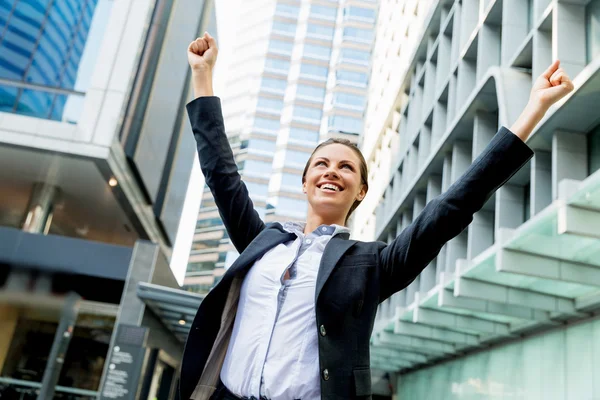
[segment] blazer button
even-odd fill
[[[320,325],[320,332],[321,336],[324,336],[322,337],[326,336],[326,330],[324,326],[325,325]]]
[[[324,369],[322,373],[323,378],[326,382],[327,381],[329,380],[329,373],[328,369]]]

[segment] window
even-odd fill
[[[328,125],[329,131],[336,131],[348,133],[359,134],[362,130],[362,119],[358,118],[337,115],[329,117]]]
[[[309,153],[293,150],[286,150],[285,156],[285,160],[284,165],[287,166],[303,168],[310,157]]]
[[[272,169],[272,163],[263,161],[253,160],[246,160],[244,166],[244,175],[270,176]]]
[[[299,85],[297,88],[296,96],[300,98],[307,98],[312,100],[316,100],[323,101],[325,94],[325,90],[326,89],[308,85]]]
[[[293,112],[293,118],[307,119],[316,120],[320,121],[322,115],[322,111],[321,109],[299,106],[295,106]]]
[[[278,199],[276,210],[276,213],[280,215],[288,215],[296,217],[305,217],[307,209],[307,204],[306,200],[296,199],[281,196]]]
[[[274,52],[289,54],[291,54],[293,47],[293,42],[284,41],[280,40],[274,40],[274,39],[269,41],[269,51]]]
[[[370,60],[370,53],[366,51],[357,50],[348,48],[342,48],[340,54],[340,60],[345,62],[349,62],[364,65],[368,65]]]
[[[254,120],[254,129],[258,131],[272,133],[276,135],[279,129],[280,125],[279,120],[256,117]]]
[[[293,36],[295,35],[296,27],[296,25],[288,22],[278,21],[274,21],[273,24],[272,31],[274,32],[281,33]]]
[[[290,67],[290,62],[285,60],[267,58],[266,61],[265,65],[265,69],[283,72],[287,74],[288,71]],[[285,81],[283,81],[283,85],[285,88]],[[263,78],[264,82],[265,78]]]
[[[313,4],[311,7],[310,12],[310,16],[313,17],[328,19],[335,19],[337,14],[337,8],[335,8]]]
[[[253,138],[249,140],[248,147],[250,152],[254,151],[274,153],[276,148],[276,143],[273,141]]]
[[[374,36],[373,30],[356,28],[352,27],[345,27],[343,31],[343,39],[349,39],[366,43],[372,43]]]
[[[261,90],[271,92],[284,94],[287,86],[287,82],[286,80],[270,78],[263,77],[261,83]]]
[[[368,82],[368,75],[365,73],[351,71],[343,70],[336,70],[336,79],[341,82],[349,83],[355,86],[360,86],[365,87]]]
[[[366,101],[365,96],[339,92],[334,94],[334,105],[343,105],[348,106],[362,110],[365,106]]]
[[[303,75],[307,75],[315,77],[318,77],[326,79],[327,77],[328,71],[328,67],[320,66],[309,64],[302,64],[300,69],[300,73]]]
[[[305,44],[304,49],[304,55],[308,57],[313,57],[323,59],[327,59],[329,58],[331,53],[331,49],[330,47],[322,46],[311,44]]]
[[[268,196],[268,185],[266,184],[261,184],[253,182],[248,182],[246,181],[244,182],[251,196],[259,196],[264,197]]]
[[[320,25],[314,24],[309,24],[307,27],[307,35],[310,36],[316,36],[329,38],[333,38],[334,32],[334,27]]]
[[[316,143],[319,137],[319,132],[316,130],[312,130],[294,127],[290,127],[289,137],[290,139],[309,142]]]
[[[587,35],[587,57],[588,63],[600,55],[600,0],[592,0],[586,7],[586,23],[587,27],[586,31]]]
[[[300,7],[296,5],[285,4],[283,3],[278,3],[276,7],[276,14],[279,15],[288,16],[292,16],[296,17],[299,13]]]
[[[373,9],[362,8],[354,6],[349,6],[344,9],[344,18],[347,19],[363,20],[364,21],[375,22],[375,10]]]
[[[283,100],[278,99],[264,98],[259,98],[257,104],[257,109],[259,109],[265,111],[272,111],[278,113],[280,112],[283,107]]]
[[[287,173],[283,173],[282,176],[282,187],[290,188],[292,189],[301,188],[302,182],[302,176],[297,174]]]

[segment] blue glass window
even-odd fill
[[[330,116],[328,122],[329,131],[335,131],[348,133],[359,134],[362,130],[362,118],[357,118],[337,115],[335,116]]]
[[[325,88],[321,88],[313,86],[307,85],[298,85],[296,94],[298,98],[303,98],[316,99],[323,102],[325,95]]]
[[[280,215],[288,215],[296,217],[302,217],[306,215],[308,205],[306,200],[297,199],[280,196],[278,199],[276,210],[276,213]]]
[[[280,126],[280,122],[279,120],[256,117],[254,120],[254,129],[258,131],[272,133],[277,135]]]
[[[281,3],[278,3],[276,7],[276,13],[277,15],[288,16],[292,16],[296,17],[299,13],[300,8],[299,6]]]
[[[290,127],[289,137],[290,139],[309,142],[316,143],[319,137],[319,130],[312,130],[294,127]]]
[[[348,19],[367,20],[365,21],[375,22],[376,13],[374,9],[370,9],[353,6],[349,6],[344,9],[344,17]]]
[[[349,39],[367,43],[373,42],[374,34],[373,30],[367,29],[363,29],[351,27],[345,27],[343,31],[343,35],[344,39]]]
[[[292,53],[293,46],[293,42],[272,39],[269,43],[269,51],[281,53],[290,54]]]
[[[328,67],[320,66],[309,64],[302,64],[300,69],[300,73],[304,75],[314,76],[322,78],[327,78],[328,71]]]
[[[294,106],[293,113],[294,118],[306,119],[315,120],[320,120],[322,115],[322,110],[319,108],[314,108],[299,106]]]
[[[263,77],[261,83],[261,90],[264,90],[277,93],[284,93],[287,86],[287,81],[282,79],[269,78]]]
[[[263,161],[253,160],[246,160],[244,164],[244,175],[248,175],[269,176],[272,171],[272,163]]]
[[[311,6],[310,12],[310,16],[320,18],[331,19],[335,19],[337,14],[337,8],[324,6],[313,4]]]
[[[291,35],[295,35],[296,27],[296,25],[288,22],[278,21],[274,21],[273,24],[273,32],[282,33]]]
[[[307,35],[310,36],[316,36],[320,37],[333,38],[334,32],[334,27],[327,26],[314,24],[309,24],[307,27]]]
[[[267,152],[271,153],[275,152],[276,147],[276,143],[277,142],[268,140],[262,139],[253,138],[249,140],[248,147],[250,151],[255,150],[257,150],[263,152]]]
[[[314,57],[322,59],[327,59],[329,58],[331,53],[331,49],[330,47],[322,46],[311,44],[305,44],[304,49],[304,55],[310,57]]]
[[[289,61],[277,59],[268,58],[266,59],[265,68],[267,69],[287,73],[290,67],[290,63]],[[264,82],[264,77],[263,80]],[[284,84],[285,86],[285,81]]]
[[[345,62],[349,62],[364,65],[368,65],[370,60],[370,52],[358,50],[347,48],[342,48],[340,54],[340,59]]]
[[[350,83],[355,86],[366,86],[368,82],[368,75],[365,73],[343,70],[336,70],[336,79],[341,82]]]
[[[273,111],[279,113],[281,110],[283,106],[283,100],[278,99],[264,98],[259,98],[257,104],[257,108],[263,110],[268,110]]]
[[[268,194],[268,185],[245,181],[246,182],[244,182],[251,196],[259,196],[266,197]]]
[[[334,105],[345,105],[360,109],[364,109],[366,102],[365,96],[361,95],[352,94],[346,93],[338,92],[334,94]]]

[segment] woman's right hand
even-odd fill
[[[195,97],[213,96],[212,77],[212,71],[216,62],[218,50],[215,39],[206,32],[203,36],[198,38],[189,44],[187,53],[188,57],[188,61],[192,71],[192,84]]]
[[[189,65],[194,73],[201,72],[199,73],[211,72],[216,62],[218,50],[216,40],[205,31],[204,36],[198,38],[189,44],[188,51],[187,53]]]

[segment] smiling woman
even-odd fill
[[[239,399],[306,400],[327,399],[371,399],[370,340],[378,305],[393,294],[408,286],[437,255],[444,244],[465,229],[492,194],[518,171],[534,154],[524,142],[550,106],[571,91],[574,86],[556,61],[534,83],[529,104],[510,130],[502,127],[474,163],[447,191],[430,202],[412,222],[390,243],[349,240],[348,217],[364,198],[368,189],[366,162],[358,148],[346,140],[331,139],[317,146],[305,166],[302,177],[302,189],[309,204],[305,222],[264,223],[255,208],[238,171],[225,131],[220,101],[212,92],[212,72],[217,56],[216,41],[207,33],[191,43],[188,52],[196,98],[187,107],[203,171],[231,240],[240,255],[200,306],[188,337],[181,369],[181,398],[199,400]],[[334,115],[328,126],[359,133],[361,121]],[[301,198],[294,193],[281,202],[300,209]],[[306,108],[297,117],[306,117],[312,109]]]

